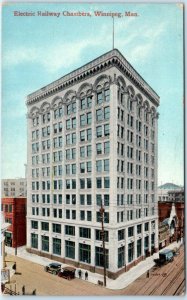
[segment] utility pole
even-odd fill
[[[101,202],[101,206],[100,210],[101,218],[101,235],[102,239],[103,251],[103,259],[104,275],[104,285],[106,288],[106,259],[105,244],[105,239],[104,224],[104,214],[105,210],[102,203],[102,199]]]
[[[17,199],[15,197],[15,202],[14,206],[15,214],[14,218],[15,222],[14,224],[15,228],[15,233],[14,231],[15,235],[15,244],[16,242],[15,247],[15,256],[17,256],[17,237],[18,239],[17,234],[17,225],[18,227],[17,221],[17,217],[16,208],[17,210],[16,204],[17,200],[16,202]]]

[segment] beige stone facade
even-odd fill
[[[59,260],[68,261],[94,271],[101,272],[103,268],[103,253],[101,235],[100,205],[102,200],[105,209],[104,222],[105,231],[106,259],[108,276],[115,278],[118,274],[125,271],[158,248],[157,174],[157,128],[159,97],[126,60],[118,50],[114,49],[80,68],[39,90],[27,96],[28,120],[28,176],[27,187],[28,191],[27,224],[27,246],[29,250],[45,256],[51,256]]]

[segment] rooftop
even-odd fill
[[[171,183],[166,183],[158,187],[158,189],[169,190],[179,190],[183,188],[184,187]]]
[[[118,49],[114,49],[98,57],[90,62],[75,70],[69,73],[55,81],[32,93],[27,96],[26,104],[29,105],[33,103],[41,100],[50,96],[55,93],[68,88],[73,85],[85,80],[86,78],[112,67],[115,66],[124,72],[129,79],[130,80],[139,87],[140,90],[147,96],[158,106],[159,104],[159,97],[157,94],[140,75],[125,58]],[[101,69],[97,66],[102,66]]]

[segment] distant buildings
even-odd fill
[[[179,195],[176,199],[176,201],[179,196],[180,198],[182,193],[184,196],[184,188],[180,186],[176,185],[172,183],[167,183],[158,187],[158,201],[166,201],[171,200],[171,194],[175,193],[173,192],[179,193]]]
[[[26,197],[27,195],[27,182],[26,178],[19,178],[15,179],[2,179],[1,182],[1,197],[17,197],[21,196]]]
[[[1,205],[1,212],[2,210],[4,216],[5,222],[10,224],[4,234],[5,240],[5,244],[14,248],[25,245],[26,243],[26,198],[24,197],[16,197],[18,198],[10,197],[5,197],[7,198],[2,198]]]

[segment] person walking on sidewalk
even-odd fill
[[[86,270],[85,275],[85,280],[88,280],[88,272]]]
[[[25,285],[23,285],[22,290],[22,294],[25,295]]]
[[[78,271],[79,277],[80,280],[82,277],[82,271],[80,270]]]

